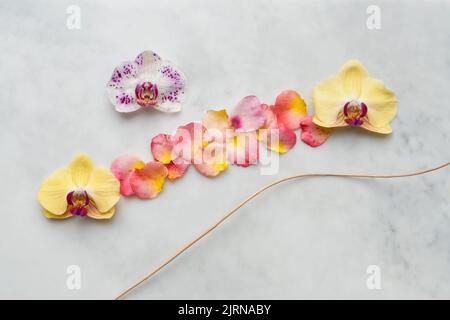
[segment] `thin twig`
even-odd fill
[[[450,165],[450,161],[436,167],[410,173],[385,175],[367,174],[341,173],[343,174],[333,173],[315,173],[299,174],[287,177],[273,182],[263,187],[238,204],[238,205],[228,212],[219,220],[202,233],[181,248],[172,256],[166,260],[160,265],[127,288],[115,297],[115,300],[118,300],[137,287],[152,277],[157,273],[198,242],[217,228],[243,206],[265,191],[275,186],[288,181],[308,177],[345,177],[360,178],[381,179],[398,178],[416,176],[439,170]]]

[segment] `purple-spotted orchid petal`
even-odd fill
[[[120,183],[109,170],[95,166],[90,157],[84,154],[81,154],[76,156],[68,166],[58,170],[48,177],[42,184],[38,193],[38,199],[43,209],[44,215],[49,218],[59,219],[63,219],[75,216],[87,216],[96,219],[110,219],[115,212],[114,208],[120,197]]]
[[[181,108],[181,104],[183,100],[186,79],[182,72],[174,67],[170,62],[161,59],[161,57],[152,51],[144,51],[133,61],[125,62],[116,67],[107,85],[108,94],[111,102],[115,107],[117,111],[125,113],[135,111],[141,108],[153,108],[165,112],[178,112]]]
[[[349,60],[342,68],[337,75],[318,84],[313,91],[313,102],[315,113],[313,120],[315,124],[324,127],[357,126],[377,133],[388,134],[392,132],[390,124],[397,112],[397,100],[395,94],[389,89],[379,80],[371,78],[361,62],[354,60]]]

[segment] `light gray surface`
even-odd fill
[[[264,184],[292,173],[313,171],[390,173],[416,170],[450,160],[450,58],[449,1],[224,1],[1,1],[0,6],[0,98],[1,115],[0,202],[0,298],[111,298],[225,213],[231,207]],[[450,298],[450,184],[448,170],[427,176],[389,181],[311,179],[282,185],[242,209],[239,214],[152,280],[128,296],[140,299],[182,298]],[[79,150],[90,154],[99,165],[108,166],[119,154],[136,153],[149,160],[149,139],[157,133],[170,132],[178,125],[201,118],[203,111],[213,107],[230,107],[247,94],[255,94],[270,103],[281,90],[291,88],[300,91],[311,106],[311,90],[318,81],[333,75],[348,58],[360,58],[374,77],[382,79],[397,93],[400,108],[390,137],[379,137],[357,130],[344,130],[332,136],[324,146],[315,150],[301,143],[280,159],[280,171],[274,176],[260,176],[258,168],[232,168],[217,179],[205,179],[192,168],[182,180],[168,184],[156,200],[121,199],[115,218],[106,222],[78,219],[50,221],[43,217],[35,196],[40,183],[47,175],[68,162]],[[147,48],[178,64],[189,78],[189,89],[182,113],[171,115],[155,112],[140,112],[126,116],[117,113],[107,100],[105,84],[117,63],[134,57]],[[377,3],[382,9],[382,30],[366,29],[366,7]],[[75,264],[82,268],[82,289],[73,291],[66,288],[66,267]],[[82,30],[66,29],[66,8],[72,3],[81,6]],[[378,264],[382,274],[382,290],[366,289],[366,267]]]

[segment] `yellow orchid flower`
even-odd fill
[[[44,209],[43,212],[46,217],[57,219],[64,219],[74,216],[87,216],[96,219],[110,219],[114,214],[115,210],[115,206],[120,197],[120,183],[109,170],[99,167],[95,167],[90,157],[84,154],[80,154],[75,157],[67,167],[61,168],[48,177],[42,184],[38,193],[38,200]]]
[[[389,89],[385,85],[382,81],[371,78],[361,62],[354,60],[350,60],[345,64],[337,75],[322,82],[315,87],[313,91],[313,102],[315,113],[313,121],[317,125],[328,128],[344,126],[359,126],[368,130],[384,134],[388,134],[392,132],[390,124],[397,112],[397,100],[395,94]]]

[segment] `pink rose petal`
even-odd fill
[[[121,156],[114,160],[111,166],[111,171],[120,182],[120,193],[125,196],[130,196],[134,194],[130,184],[130,177],[132,173],[137,168],[141,168],[144,166],[144,162],[138,157],[134,155],[125,155]]]
[[[151,151],[153,155],[154,159],[164,164],[170,163],[173,159],[172,151],[175,144],[175,140],[171,135],[165,134],[159,134],[152,138],[151,145]]]
[[[286,90],[281,93],[277,96],[275,104],[272,108],[273,111],[277,117],[278,125],[283,124],[287,129],[295,130],[300,128],[300,122],[303,118],[307,116],[306,104],[300,95],[296,91],[290,90]]]
[[[202,119],[202,123],[206,129],[216,129],[222,131],[224,131],[229,128],[229,121],[227,112],[224,108],[220,110],[208,110],[204,115]]]
[[[267,148],[275,152],[284,153],[288,151],[293,148],[296,143],[296,135],[294,131],[288,128],[281,123],[278,128],[263,129],[260,134],[262,142],[267,146]]]
[[[321,145],[327,140],[333,130],[329,128],[324,128],[317,125],[312,121],[313,117],[309,116],[304,119],[300,122],[301,130],[301,140],[312,147],[316,147]]]
[[[247,96],[240,101],[235,108],[233,113],[230,118],[230,122],[232,127],[237,131],[244,132],[254,131],[258,129],[263,125],[264,121],[264,114],[259,99],[255,96]]]
[[[204,147],[202,151],[201,161],[195,162],[194,165],[198,172],[205,176],[210,177],[216,176],[228,168],[228,161],[226,151],[226,145],[222,143],[217,142],[213,142]]]
[[[206,128],[200,123],[196,122],[192,122],[186,125],[178,127],[176,132],[173,138],[175,142],[175,145],[173,151],[173,158],[179,158],[183,159],[187,163],[195,163],[196,161],[200,163],[202,161],[197,159],[199,156],[201,159],[201,151],[205,143],[206,135]]]
[[[168,170],[165,165],[157,161],[153,161],[148,163],[141,169],[137,169],[131,174],[130,181],[130,185],[134,192],[139,198],[144,199],[151,199],[157,196],[162,190],[164,185],[165,179],[168,174]]]
[[[234,164],[244,167],[251,165],[257,164],[259,159],[259,143],[258,138],[256,132],[250,132],[248,133],[236,133],[234,137],[228,141],[227,148],[227,153],[229,161]]]
[[[263,111],[264,118],[264,122],[261,128],[266,128],[264,129],[273,128],[277,128],[278,125],[277,118],[271,107],[266,104],[262,104],[261,107]]]
[[[185,163],[179,163],[179,164],[172,162],[168,163],[170,164],[166,164],[166,168],[168,169],[168,174],[167,178],[172,181],[173,180],[177,179],[183,176],[187,170],[189,166],[189,164]]]

